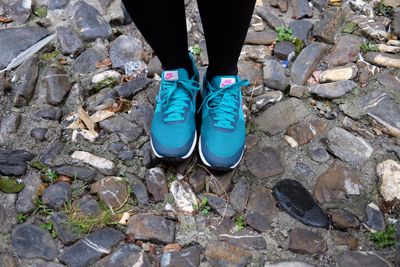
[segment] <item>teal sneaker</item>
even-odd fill
[[[162,74],[162,80],[159,93],[157,97],[157,102],[154,115],[151,126],[151,146],[155,155],[160,158],[172,160],[179,160],[187,158],[191,155],[195,148],[197,140],[196,123],[195,119],[196,109],[196,100],[197,94],[200,89],[200,85],[198,81],[198,72],[194,64],[193,66],[195,73],[190,79],[188,73],[185,69],[181,68],[172,70],[165,70]]]
[[[211,168],[219,170],[229,170],[235,168],[239,163],[244,153],[246,131],[245,126],[244,115],[242,107],[242,100],[241,87],[249,84],[248,80],[242,80],[237,76],[216,76],[209,82],[204,79],[202,110],[202,120],[201,133],[199,143],[199,151],[200,157],[204,164]]]

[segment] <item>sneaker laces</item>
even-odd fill
[[[184,80],[181,79],[173,81],[168,81],[164,80],[157,102],[161,102],[162,108],[164,112],[164,122],[172,122],[181,121],[185,120],[185,114],[187,110],[190,106],[190,102],[191,102],[196,92],[200,90],[200,85],[197,81],[193,80]]]
[[[240,80],[233,84],[220,88],[215,88],[206,80],[206,84],[210,91],[207,96],[203,101],[199,109],[199,112],[204,104],[210,111],[214,122],[214,126],[226,129],[234,129],[234,123],[236,120],[240,100],[237,94],[238,89],[249,84],[248,80]]]

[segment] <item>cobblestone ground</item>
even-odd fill
[[[2,0],[0,4],[0,69],[7,69],[0,76],[0,266],[72,267],[85,266],[107,267],[112,266],[204,266],[318,266],[365,267],[396,266],[400,263],[396,248],[400,247],[397,221],[400,210],[400,70],[400,2],[396,0],[375,1],[346,0],[282,0],[258,1],[239,64],[241,77],[250,79],[251,85],[243,89],[247,119],[247,149],[240,167],[229,173],[212,173],[202,165],[196,154],[185,162],[170,164],[162,163],[152,154],[149,142],[149,128],[162,67],[123,9],[119,0]],[[203,32],[195,1],[187,0],[187,24],[191,49],[203,73],[208,63]],[[24,53],[31,56],[20,65],[16,64]]]

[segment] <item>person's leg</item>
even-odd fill
[[[210,79],[214,76],[227,75],[237,75],[237,64],[246,36],[255,4],[255,0],[198,0],[198,5],[204,30],[209,60],[209,66],[207,70],[207,78]]]
[[[122,0],[134,23],[152,48],[162,64],[164,69],[168,70],[171,69],[184,68],[188,71],[190,76],[193,74],[193,67],[188,54],[188,46],[187,35],[184,0],[154,0],[150,1],[142,0]]]

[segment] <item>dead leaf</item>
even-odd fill
[[[41,195],[42,197],[43,193],[47,187],[47,185],[42,183],[43,184],[40,184],[36,192],[36,195],[40,197]]]
[[[87,114],[85,110],[81,107],[79,107],[77,111],[80,119],[83,121],[89,130],[91,134],[95,135],[98,133],[95,130],[95,124],[90,118]]]
[[[383,2],[385,6],[389,6],[395,8],[399,7],[400,5],[400,1],[398,0],[384,0]]]
[[[62,181],[66,182],[71,183],[71,178],[67,176],[63,175],[59,175],[57,179],[58,182]]]
[[[96,68],[104,68],[112,65],[112,61],[108,58],[107,58],[102,61],[95,64]]]
[[[113,116],[114,116],[115,113],[111,111],[107,110],[100,110],[102,111],[98,111],[90,116],[90,119],[95,123],[100,122],[109,118]]]
[[[176,243],[171,243],[173,244],[167,244],[167,245],[163,247],[163,252],[172,252],[176,251],[179,252],[182,250],[182,246],[180,244]]]
[[[9,23],[14,21],[13,19],[8,17],[5,15],[0,15],[0,22],[3,23]]]

